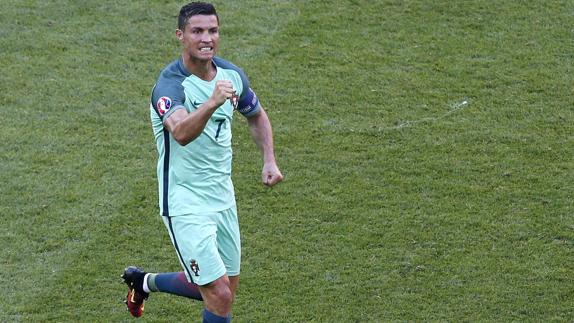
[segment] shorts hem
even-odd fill
[[[211,277],[216,277],[214,278],[206,278],[205,276],[203,277],[199,280],[193,280],[194,283],[200,286],[204,286],[211,283],[220,278],[224,276],[227,273],[224,271],[220,274],[216,274]]]

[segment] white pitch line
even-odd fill
[[[465,108],[465,107],[470,103],[466,100],[463,101],[458,103],[453,106],[449,111],[438,117],[430,117],[422,118],[417,120],[409,121],[402,122],[402,123],[398,125],[393,127],[379,129],[382,130],[397,130],[403,128],[412,126],[416,124],[427,122],[433,122],[444,118],[452,114]]]

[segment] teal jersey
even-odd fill
[[[231,125],[235,108],[246,117],[256,114],[260,108],[258,98],[249,86],[249,82],[242,70],[225,60],[215,56],[213,63],[217,70],[215,78],[210,81],[205,81],[187,71],[181,59],[175,60],[162,71],[152,92],[150,111],[150,115],[158,153],[157,175],[159,187],[159,202],[161,215],[174,216],[186,214],[222,211],[235,206],[234,188],[231,179],[232,149],[231,142],[232,138]],[[180,145],[171,135],[163,125],[163,120],[180,108],[192,113],[211,96],[217,80],[231,80],[237,96],[227,101],[217,109],[208,121],[202,133],[194,140],[185,146]]]

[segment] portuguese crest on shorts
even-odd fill
[[[190,266],[191,270],[197,278],[199,275],[199,273],[200,269],[198,264],[196,260],[194,259],[193,258],[190,262]]]

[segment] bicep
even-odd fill
[[[176,126],[183,120],[187,117],[188,113],[186,109],[184,108],[179,108],[181,109],[177,109],[171,113],[165,118],[164,117],[163,123],[164,127],[171,133],[173,134],[173,132]]]
[[[258,123],[262,116],[265,112],[262,106],[260,104],[258,108],[258,109],[251,114],[247,115],[244,115],[246,118],[249,125],[255,125]]]
[[[260,104],[257,111],[251,115],[247,117],[247,121],[250,129],[251,129],[252,134],[256,135],[257,134],[263,135],[269,132],[271,128],[271,124],[266,112]]]

